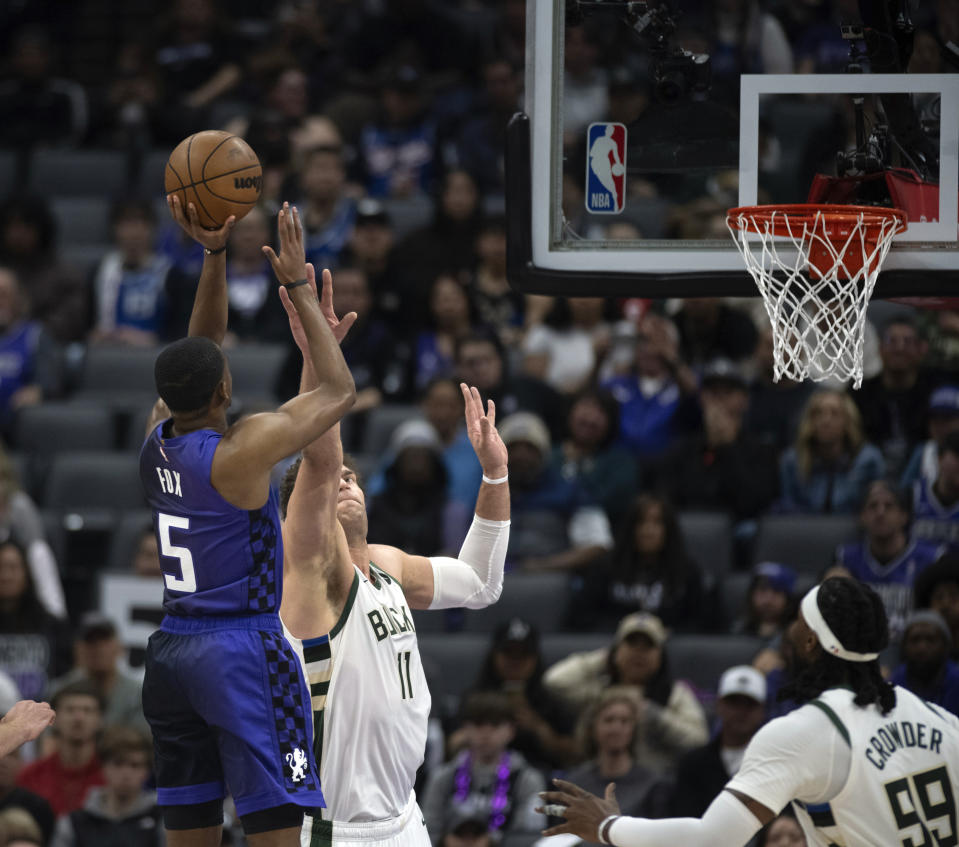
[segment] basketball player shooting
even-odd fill
[[[545,831],[546,835],[572,833],[588,841],[627,847],[702,847],[743,845],[791,801],[810,847],[953,844],[957,833],[956,793],[959,777],[959,718],[882,679],[877,655],[888,644],[888,627],[881,599],[872,589],[849,579],[831,578],[811,590],[802,601],[800,615],[787,634],[803,668],[794,683],[782,692],[806,705],[763,726],[747,747],[741,768],[700,819],[652,820],[621,816],[612,783],[602,799],[566,781],[555,780],[559,790],[544,792],[545,812],[565,818],[565,823]]]
[[[413,790],[416,771],[424,756],[431,700],[421,662],[410,609],[483,608],[495,602],[501,593],[510,515],[506,449],[496,430],[493,402],[484,410],[478,390],[462,385],[468,434],[484,473],[473,522],[457,558],[412,556],[390,545],[368,545],[365,500],[354,471],[345,463],[337,426],[304,449],[301,461],[290,469],[282,491],[286,589],[280,614],[289,638],[301,654],[313,697],[316,755],[327,792],[327,806],[321,818],[305,817],[301,844],[346,843],[400,847],[429,847],[430,841]],[[321,305],[335,335],[341,339],[351,316],[338,323],[333,308],[331,275],[323,271]],[[311,360],[305,356],[301,390],[309,390],[315,379]],[[287,305],[294,336],[306,353],[296,313]]]
[[[298,843],[305,808],[324,804],[314,757],[307,691],[298,659],[284,637],[278,615],[282,588],[282,543],[277,494],[270,484],[270,473],[277,461],[315,440],[351,407],[356,394],[350,373],[307,280],[302,230],[296,209],[285,204],[278,217],[280,253],[264,248],[281,285],[280,298],[299,315],[307,355],[317,376],[316,385],[271,413],[254,415],[227,426],[232,384],[228,363],[220,348],[227,326],[227,291],[224,253],[232,221],[215,231],[202,230],[192,203],[185,211],[171,198],[172,215],[206,250],[189,329],[190,336],[166,347],[156,359],[155,374],[159,398],[140,458],[140,477],[154,515],[164,579],[164,621],[148,643],[143,691],[144,711],[153,733],[158,797],[170,847],[213,847],[220,844],[224,793],[230,791],[251,847],[292,847]]]

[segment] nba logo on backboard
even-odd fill
[[[586,194],[585,204],[588,211],[595,214],[616,214],[622,212],[625,204],[626,142],[626,127],[619,123],[593,123],[588,128],[587,155]]]

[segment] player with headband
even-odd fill
[[[763,726],[748,745],[741,768],[700,818],[653,820],[620,816],[612,783],[603,800],[570,783],[556,780],[558,790],[544,792],[545,812],[567,819],[545,834],[573,833],[586,840],[625,847],[744,845],[791,801],[810,847],[954,843],[957,831],[956,799],[959,792],[959,718],[882,679],[878,657],[888,643],[888,624],[881,600],[871,588],[852,580],[832,577],[810,591],[801,602],[800,613],[787,633],[801,667],[796,680],[782,692],[805,705]]]

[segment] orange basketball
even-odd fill
[[[247,214],[258,201],[262,184],[262,168],[254,150],[241,138],[221,130],[209,130],[196,133],[183,140],[171,153],[165,169],[165,190],[167,194],[176,194],[185,211],[189,202],[194,203],[200,224],[205,228],[214,229],[220,228],[230,215],[235,215],[238,220]]]

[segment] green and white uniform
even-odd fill
[[[413,620],[402,589],[395,579],[371,563],[369,579],[356,567],[348,598],[339,620],[327,636],[301,640],[284,632],[301,659],[312,696],[315,752],[327,805],[321,820],[306,816],[301,839],[303,847],[354,842],[394,847],[428,847],[430,841],[412,789],[417,770],[424,757],[431,700],[421,662]]]
[[[959,798],[959,718],[898,686],[896,707],[885,717],[874,704],[864,708],[855,705],[853,691],[843,688],[826,690],[814,701],[762,728],[750,742],[741,769],[726,787],[741,792],[776,812],[792,800],[809,847],[934,847],[958,844],[957,805]]]

